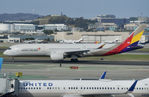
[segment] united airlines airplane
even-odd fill
[[[130,51],[133,50],[138,49],[144,47],[141,45],[139,45],[139,42],[146,26],[147,25],[142,24],[133,32],[130,35],[126,40],[121,43],[117,43],[107,44],[103,43],[97,44],[24,44],[16,45],[12,46],[4,52],[4,55],[13,56],[36,56],[40,55],[45,56],[50,56],[52,60],[62,60],[66,58],[71,58],[72,61],[77,61],[78,56],[79,57],[92,56],[105,56],[117,54]]]
[[[98,79],[100,80],[62,80],[19,80],[13,84],[11,82],[11,88],[15,88],[15,91],[9,92],[9,93],[2,96],[3,97],[13,97],[10,95],[21,97],[62,97],[93,97],[102,96],[100,97],[109,96],[113,96],[113,97],[117,95],[128,95],[128,97],[135,97],[135,95],[143,97],[141,96],[144,96],[149,97],[149,78],[148,78],[141,80],[113,80],[105,79],[106,73],[105,71],[100,78]],[[0,65],[2,65],[3,58],[0,58]],[[10,78],[9,80],[11,80]]]
[[[145,95],[148,97],[149,95],[149,78],[141,80],[110,80],[106,79],[94,80],[20,80],[19,85],[19,91],[18,96],[21,97],[48,97],[52,96],[52,97],[56,96],[61,97],[83,97],[96,96],[100,96],[104,97],[104,96],[108,97],[113,96],[113,97],[117,95],[122,95],[122,94],[127,96],[130,97],[140,96]]]

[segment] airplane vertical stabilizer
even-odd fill
[[[113,49],[110,51],[104,54],[105,55],[111,55],[119,53],[121,53],[129,51],[140,48],[141,48],[143,47],[138,45],[142,35],[143,35],[144,29],[145,27],[146,29],[146,25],[144,24],[140,25],[134,32],[132,32],[128,38],[120,44],[115,46],[114,49]]]

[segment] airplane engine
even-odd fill
[[[64,58],[64,54],[62,53],[54,52],[56,53],[52,53],[50,56],[52,60],[63,60]]]

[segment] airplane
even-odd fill
[[[112,97],[110,96],[114,97],[117,95],[127,95],[131,97],[135,97],[137,95],[138,97],[138,95],[142,97],[144,96],[148,97],[149,95],[149,78],[144,79],[140,80],[113,80],[105,79],[106,73],[105,71],[100,78],[99,80],[58,80],[19,80],[18,78],[17,82],[11,83],[11,89],[13,90],[14,87],[15,91],[10,92],[7,94],[2,95],[2,97],[10,97],[14,96],[21,97],[56,97],[54,96],[61,97],[90,97],[88,96],[94,97],[98,96],[103,97],[105,96]],[[3,59],[2,57],[0,61],[0,62],[2,66]]]
[[[62,40],[58,42],[63,43],[69,43],[67,44],[74,43],[79,43],[84,39],[82,38],[78,39],[80,40]]]
[[[114,97],[117,95],[123,95],[131,97],[139,96],[143,97],[143,95],[147,97],[149,96],[149,78],[145,78],[147,79],[137,80],[110,80],[106,79],[98,80],[19,80],[18,90],[19,90],[17,95],[20,97],[56,97],[54,96],[61,97],[87,97],[92,96],[105,97]]]
[[[66,58],[71,58],[71,61],[78,61],[78,57],[95,56],[105,56],[117,54],[126,52],[138,49],[143,48],[143,46],[139,44],[139,42],[146,26],[145,24],[141,24],[134,32],[133,31],[130,35],[126,40],[121,43],[111,43],[107,44],[103,43],[95,44],[79,43],[75,44],[63,44],[59,43],[55,44],[56,43],[46,44],[24,44],[14,45],[7,49],[3,54],[5,55],[14,57],[15,56],[39,56],[37,55],[44,56],[50,56],[51,58],[51,60],[56,60],[56,61],[60,60],[64,60]]]

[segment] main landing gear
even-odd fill
[[[71,59],[72,62],[78,62],[78,59]]]
[[[71,61],[74,62],[78,62],[78,57],[76,55],[72,55],[71,57]]]

